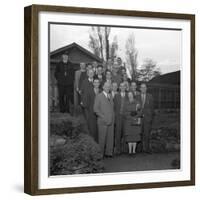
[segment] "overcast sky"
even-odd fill
[[[138,52],[138,62],[141,66],[145,58],[149,58],[153,59],[157,64],[163,74],[166,73],[175,71],[180,70],[181,58],[181,31],[169,30],[140,29],[132,28],[120,28],[112,27],[109,39],[111,43],[115,35],[117,36],[118,44],[118,49],[117,53],[125,62],[125,44],[129,34],[134,33],[136,45]],[[88,47],[89,40],[89,33],[92,27],[88,26],[66,25],[61,25],[51,24],[50,29],[50,51],[52,51],[69,44],[75,42],[90,51],[92,50]]]

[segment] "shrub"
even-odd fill
[[[50,148],[50,175],[66,175],[73,174],[94,173],[98,173],[104,171],[103,160],[102,162],[103,157],[98,144],[97,144],[92,137],[87,134],[87,130],[84,130],[84,127],[80,120],[80,119],[69,116],[63,117],[57,116],[53,116],[51,123],[51,132],[50,136],[52,141]]]
[[[180,134],[177,129],[165,127],[161,127],[163,128],[153,129],[151,132],[151,138],[150,142],[151,148],[153,152],[170,152],[179,151],[180,149]]]

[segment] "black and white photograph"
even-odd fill
[[[24,148],[25,160],[25,192],[32,195],[107,191],[147,188],[183,186],[195,184],[195,73],[195,15],[188,14],[91,8],[33,5],[25,9],[25,82],[25,133]]]
[[[48,60],[48,130],[49,144],[48,148],[49,162],[49,176],[87,174],[135,172],[161,170],[179,170],[181,166],[181,153],[180,109],[181,102],[180,85],[182,58],[181,48],[182,44],[182,31],[178,28],[164,28],[129,26],[122,26],[98,24],[64,23],[48,22],[48,47],[49,51]]]

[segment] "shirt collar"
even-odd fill
[[[104,90],[103,93],[107,99],[108,95]]]
[[[93,82],[93,79],[88,78],[89,82]]]

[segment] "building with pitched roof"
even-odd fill
[[[72,43],[70,44],[50,52],[49,61],[49,66],[50,64],[49,71],[49,82],[50,80],[49,88],[50,108],[50,110],[56,110],[57,107],[59,102],[58,101],[58,93],[56,80],[54,75],[56,67],[57,64],[61,61],[62,55],[67,53],[69,57],[69,61],[73,64],[74,70],[74,71],[78,70],[81,62],[87,63],[91,63],[95,61],[98,63],[102,63],[102,59],[98,57],[89,51],[78,44],[76,43]]]

